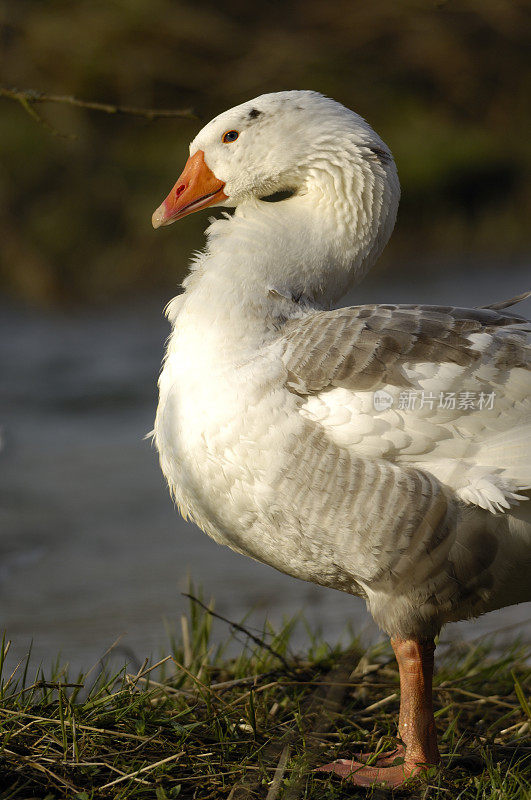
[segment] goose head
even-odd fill
[[[337,263],[342,277],[336,280],[335,296],[342,294],[355,277],[359,279],[372,264],[387,242],[394,225],[400,192],[395,165],[389,149],[363,118],[334,100],[312,91],[288,91],[263,95],[224,112],[209,122],[190,143],[190,156],[181,175],[164,201],[154,213],[152,220],[154,228],[167,225],[198,210],[213,206],[236,208],[236,217],[265,216],[275,239],[280,240],[279,228],[290,229],[291,246],[282,248],[284,263],[289,250],[300,268],[301,260],[307,262],[308,228],[318,232],[319,246],[312,242],[312,260],[318,252],[329,265]],[[292,246],[298,237],[300,248]]]

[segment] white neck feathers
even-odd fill
[[[253,304],[273,289],[286,296],[305,297],[311,302],[326,307],[337,301],[352,284],[360,280],[378,257],[388,240],[394,226],[400,190],[394,163],[386,151],[351,144],[346,153],[344,144],[342,158],[336,142],[333,152],[326,152],[322,142],[305,173],[304,183],[293,197],[276,203],[250,199],[238,205],[233,216],[214,220],[207,230],[207,248],[192,265],[192,273],[183,284],[189,292],[196,290],[201,282],[211,295],[223,297],[223,302]]]

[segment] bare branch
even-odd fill
[[[151,121],[163,118],[178,118],[194,120],[199,118],[192,109],[163,109],[141,108],[125,106],[82,100],[73,96],[52,94],[30,89],[20,90],[13,87],[0,87],[0,97],[4,97],[18,102],[32,118],[44,126],[55,135],[64,135],[57,131],[38,114],[34,107],[35,103],[49,102],[73,106],[115,115],[126,115],[140,117]]]
[[[198,605],[213,617],[218,619],[226,623],[234,629],[240,631],[257,644],[268,651],[280,661],[288,672],[292,674],[292,669],[283,655],[273,648],[266,642],[262,639],[256,636],[246,628],[240,624],[234,622],[215,612],[196,597],[186,592],[181,592],[182,596],[186,597]]]

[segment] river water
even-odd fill
[[[24,656],[32,639],[34,663],[69,662],[74,669],[89,668],[119,636],[123,636],[115,652],[135,664],[151,653],[157,656],[167,643],[166,626],[176,630],[188,601],[182,597],[190,576],[208,598],[215,597],[217,612],[239,621],[248,613],[248,623],[260,628],[268,618],[274,625],[301,609],[312,627],[320,626],[326,638],[334,643],[349,626],[368,641],[380,636],[361,600],[298,581],[216,545],[190,523],[184,523],[172,506],[151,444],[142,437],[152,428],[156,404],[155,386],[165,339],[170,330],[161,312],[167,296],[118,308],[51,315],[38,311],[3,306],[0,325],[0,405],[3,445],[0,455],[0,624],[12,641],[11,659]],[[407,265],[396,266],[393,273],[371,277],[348,298],[350,302],[418,302],[480,305],[516,295],[531,285],[530,271],[523,262],[502,266],[464,260],[450,271],[444,262],[431,262],[409,274]],[[530,603],[489,614],[473,622],[448,625],[443,634],[444,640],[469,639],[499,630],[531,640]],[[303,648],[305,628],[300,625],[294,643]],[[215,635],[219,640],[227,635],[227,626],[219,625]],[[518,310],[531,316],[529,300]]]

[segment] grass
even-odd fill
[[[29,678],[29,657],[9,675],[1,656],[2,678],[0,692],[0,799],[22,798],[135,799],[197,798],[201,800],[301,800],[308,797],[323,800],[358,797],[389,798],[391,792],[382,788],[357,789],[331,776],[312,772],[313,766],[360,749],[383,749],[392,744],[398,709],[398,671],[389,646],[381,645],[366,650],[354,639],[347,649],[330,646],[314,635],[304,656],[295,657],[290,651],[293,621],[276,633],[268,629],[255,634],[238,625],[231,625],[231,639],[245,637],[235,658],[227,655],[227,645],[215,647],[211,642],[212,613],[193,599],[188,617],[183,617],[180,640],[170,636],[168,654],[129,673],[127,666],[111,675],[101,661],[97,668],[74,679],[58,666],[49,678],[39,669],[34,681]],[[503,654],[484,643],[457,646],[439,655],[435,686],[435,706],[443,765],[394,793],[401,797],[459,800],[521,799],[529,797],[530,740],[529,655],[518,642]],[[2,654],[9,648],[4,640]]]

